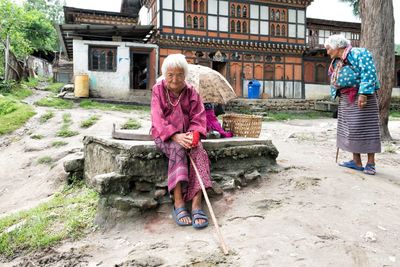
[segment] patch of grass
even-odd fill
[[[66,124],[70,124],[71,122],[71,114],[67,113],[64,113],[63,116],[63,123]]]
[[[58,193],[54,194],[51,200],[32,209],[14,214],[0,219],[0,255],[10,259],[17,253],[25,254],[33,250],[46,248],[66,239],[71,239],[75,240],[81,237],[90,230],[94,229],[93,219],[96,213],[96,208],[98,200],[98,196],[96,192],[82,185],[73,185]]]
[[[69,101],[63,99],[52,97],[46,97],[34,103],[39,106],[52,107],[59,109],[69,109],[73,107],[73,103]]]
[[[389,116],[395,118],[400,118],[400,112],[398,111],[393,111],[391,112],[390,112]]]
[[[150,107],[146,106],[130,105],[116,104],[104,103],[100,103],[95,101],[89,100],[84,100],[80,102],[80,107],[87,109],[91,109],[110,110],[125,111],[136,110],[149,112],[150,111]]]
[[[16,109],[14,109],[10,112],[6,114],[0,115],[0,135],[4,134],[9,133],[19,128],[28,121],[31,117],[35,115],[33,108],[28,105],[16,102],[15,101],[15,105]]]
[[[130,119],[121,126],[121,129],[139,129],[141,126],[140,122],[139,122],[135,120],[130,118]]]
[[[28,78],[28,80],[26,81],[21,82],[21,84],[25,85],[32,88],[32,87],[36,87],[38,85],[39,81],[39,79],[32,78]]]
[[[51,83],[44,89],[47,90],[51,91],[57,93],[61,90],[60,89],[64,86],[64,83]]]
[[[95,124],[99,119],[100,117],[96,115],[94,115],[92,116],[86,120],[82,121],[80,127],[83,128],[88,128]]]
[[[393,143],[389,142],[384,142],[383,146],[384,148],[384,152],[387,153],[396,153],[397,149],[397,148]]]
[[[61,147],[67,145],[68,143],[64,141],[53,141],[51,145],[53,147]]]
[[[0,99],[0,116],[2,115],[6,115],[18,109],[18,104],[16,101],[6,98],[2,98],[4,99]]]
[[[68,127],[68,125],[64,124],[61,128],[56,134],[56,136],[60,137],[64,137],[65,138],[74,136],[79,134],[79,132],[70,130]]]
[[[46,156],[39,158],[37,161],[38,164],[42,164],[51,165],[49,164],[53,163],[53,159],[49,156]]]
[[[291,112],[287,111],[283,112],[277,112],[273,111],[275,112],[268,112],[267,116],[262,119],[265,121],[282,121],[286,120],[303,119],[317,119],[321,118],[332,117],[332,113],[330,112],[309,111],[303,112]]]
[[[37,139],[38,140],[43,139],[44,136],[40,134],[36,134],[29,136],[33,139]]]
[[[43,124],[44,123],[48,121],[50,119],[54,117],[54,112],[50,111],[47,111],[45,114],[41,115],[40,119],[39,117],[39,122]]]

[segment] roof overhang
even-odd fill
[[[132,26],[124,25],[96,25],[74,24],[64,24],[62,25],[57,25],[57,31],[64,51],[69,59],[73,59],[73,39],[93,40],[104,41],[114,41],[113,37],[120,37],[120,41],[127,42],[133,42],[146,43],[151,36],[152,35],[154,26],[152,25],[136,25]]]

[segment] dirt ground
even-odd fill
[[[122,222],[113,229],[100,229],[76,242],[66,241],[54,248],[35,252],[7,263],[0,263],[3,266],[203,266],[400,266],[400,177],[398,173],[400,162],[400,120],[390,121],[389,125],[396,149],[395,153],[385,152],[377,155],[377,176],[371,176],[338,166],[335,162],[335,149],[336,119],[321,119],[317,120],[295,120],[287,122],[263,122],[262,137],[270,138],[279,151],[278,164],[282,171],[270,174],[255,184],[226,193],[221,197],[212,199],[213,207],[230,253],[226,256],[221,252],[213,224],[203,230],[177,226],[172,219],[170,206],[162,206],[155,212],[146,213],[140,218],[127,222]],[[12,134],[0,138],[0,217],[18,210],[29,208],[45,200],[55,192],[65,180],[62,163],[68,156],[81,150],[83,136],[111,132],[112,123],[121,124],[131,117],[137,118],[142,124],[141,132],[149,132],[149,115],[144,112],[117,112],[76,109],[55,111],[56,116],[43,125],[37,119],[50,108],[36,107],[37,115],[30,120],[25,127]],[[79,131],[81,135],[64,139],[69,145],[59,148],[51,148],[50,142],[62,139],[55,137],[55,133],[61,126],[63,113],[70,113],[74,122],[71,129]],[[94,114],[101,115],[100,120],[93,126],[84,130],[79,127],[79,123]],[[44,156],[52,156],[56,162],[54,167],[37,164],[37,159]],[[31,102],[43,96],[44,92],[38,92],[26,101]],[[340,152],[339,161],[350,159],[350,153]],[[28,134],[41,134],[45,137],[40,140],[31,139]]]

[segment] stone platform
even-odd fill
[[[168,160],[155,146],[153,141],[116,140],[108,136],[86,136],[83,141],[84,145],[84,176],[86,183],[93,187],[100,195],[100,202],[97,223],[102,224],[108,223],[117,218],[134,216],[145,210],[156,208],[161,204],[171,202],[167,192],[167,168]],[[224,190],[233,190],[239,186],[245,186],[252,181],[266,177],[267,172],[275,166],[278,151],[270,140],[255,138],[236,138],[226,139],[203,140],[203,145],[207,152],[210,160],[213,185],[210,195],[222,194]]]

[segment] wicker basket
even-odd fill
[[[253,115],[249,115],[230,113],[232,114],[227,114],[223,115],[223,128],[227,131],[231,131],[234,135],[234,136],[258,138],[260,134],[261,130],[262,122],[262,116]]]

